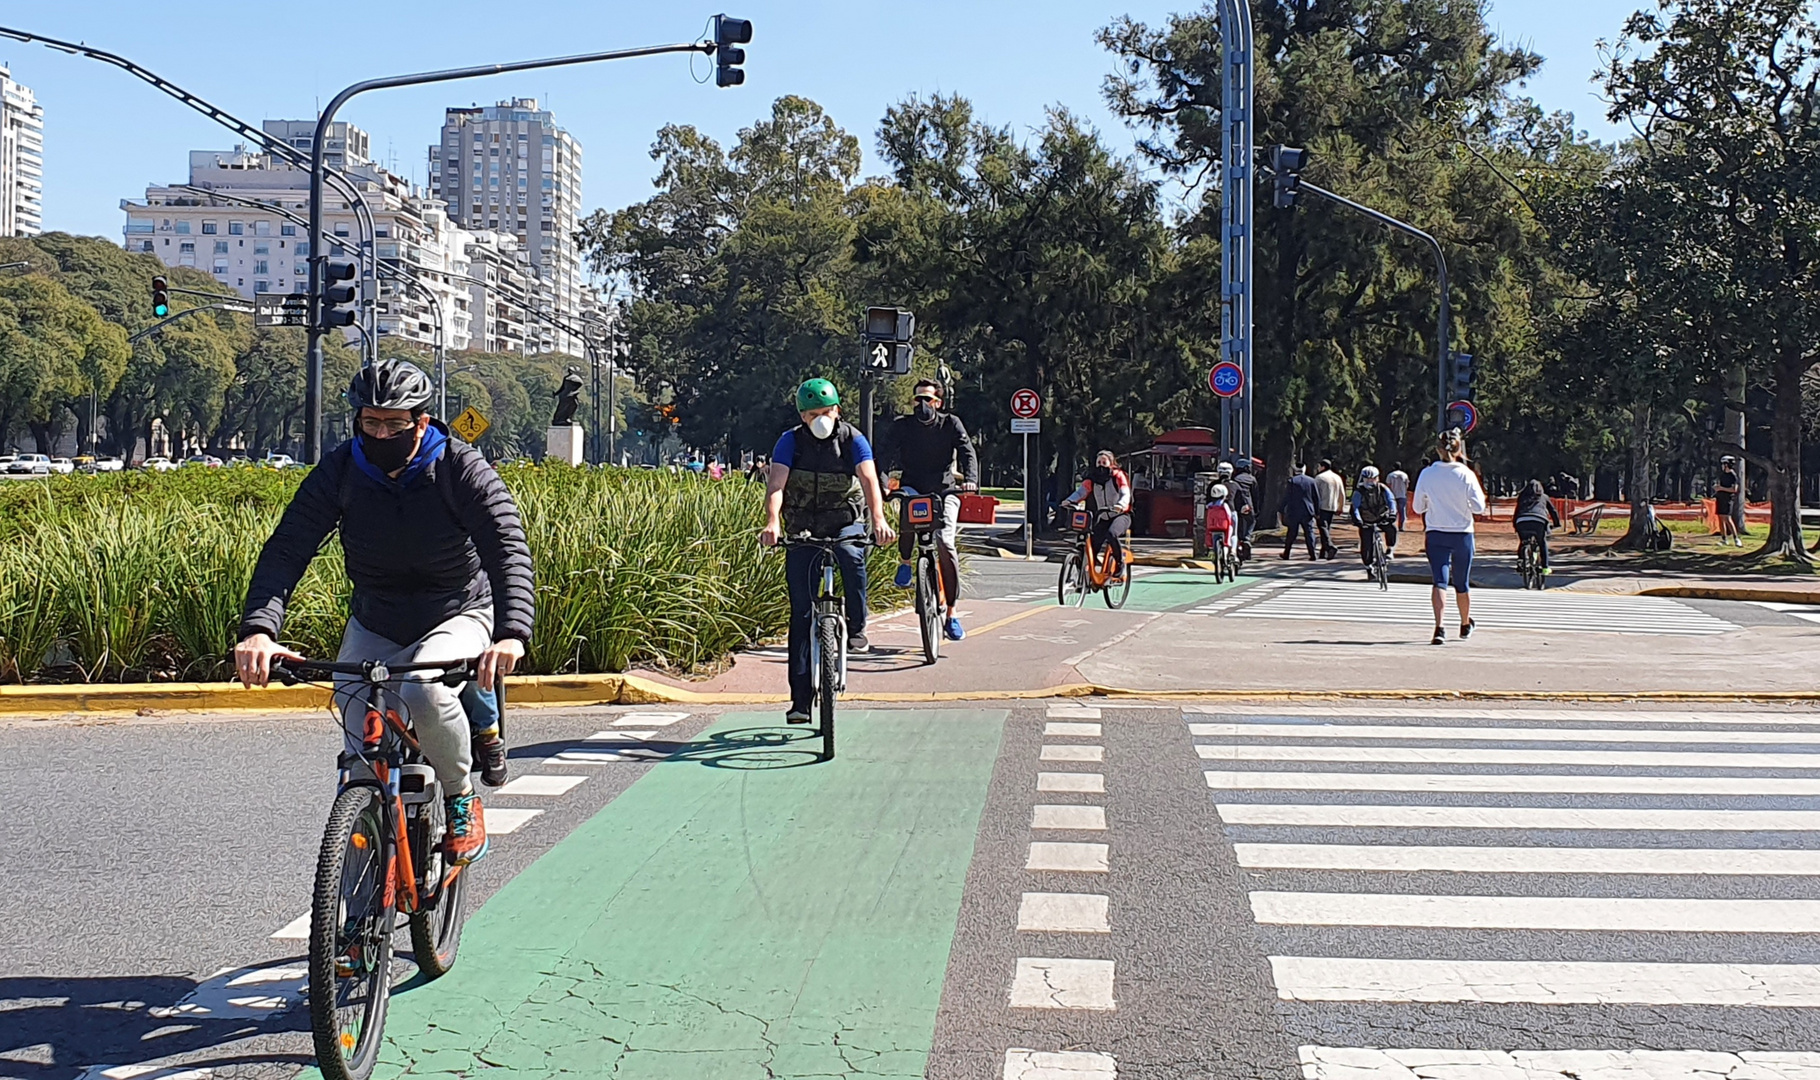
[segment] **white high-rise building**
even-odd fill
[[[37,236],[42,230],[43,163],[43,112],[30,89],[12,80],[9,69],[0,65],[0,236]]]
[[[548,314],[562,323],[579,326],[586,308],[579,250],[574,237],[580,208],[582,167],[580,146],[534,98],[516,98],[491,107],[447,108],[441,142],[429,148],[429,187],[447,205],[450,216],[471,232],[497,231],[512,236],[535,269],[550,306]],[[527,351],[554,351],[581,357],[584,351],[580,339],[532,319],[527,322]]]

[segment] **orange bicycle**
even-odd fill
[[[1114,538],[1096,552],[1093,540],[1094,515],[1085,510],[1076,509],[1071,512],[1070,527],[1080,537],[1075,547],[1064,555],[1058,582],[1058,603],[1064,607],[1072,601],[1077,606],[1083,605],[1089,592],[1099,592],[1108,608],[1121,608],[1128,598],[1131,587],[1130,554],[1121,538]],[[1097,521],[1110,521],[1115,515],[1101,510]]]

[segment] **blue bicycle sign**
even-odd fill
[[[1211,389],[1216,395],[1229,398],[1238,395],[1244,388],[1244,375],[1242,369],[1236,364],[1229,361],[1216,365],[1209,374],[1208,383]]]

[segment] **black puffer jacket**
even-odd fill
[[[364,627],[402,645],[414,642],[445,620],[490,603],[494,614],[494,638],[530,641],[534,616],[533,566],[519,512],[499,476],[476,449],[450,439],[442,457],[404,487],[392,481],[383,486],[356,467],[349,443],[337,447],[306,477],[256,561],[239,635],[261,632],[277,638],[291,593],[330,532],[340,527],[347,574],[353,585],[351,613]]]

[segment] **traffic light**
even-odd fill
[[[153,315],[158,318],[167,317],[170,313],[170,308],[167,279],[163,276],[154,276],[151,280]]]
[[[1474,358],[1471,354],[1461,353],[1452,353],[1450,375],[1451,379],[1449,401],[1470,401],[1472,397],[1472,383]]]
[[[736,47],[752,41],[752,24],[750,20],[733,18],[723,14],[715,16],[715,28],[716,84],[722,88],[742,85],[745,79],[745,73],[738,65],[744,64],[746,57],[745,50]]]
[[[868,307],[864,336],[867,346],[865,362],[869,369],[883,373],[906,374],[910,371],[914,349],[911,343],[914,335],[915,317],[911,310],[895,307]]]
[[[358,270],[352,262],[340,261],[328,261],[324,269],[321,320],[322,328],[329,329],[354,325],[358,319],[356,300],[358,289],[352,282]]]
[[[1270,153],[1271,167],[1275,177],[1274,205],[1280,208],[1292,208],[1301,186],[1301,172],[1308,162],[1308,150],[1278,145],[1272,147]]]

